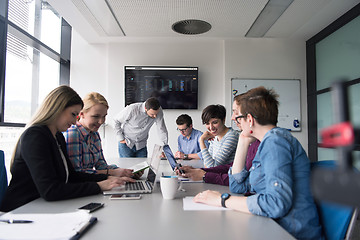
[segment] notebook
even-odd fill
[[[111,189],[112,190],[104,191],[103,194],[106,195],[118,194],[135,193],[151,193],[153,190],[155,185],[156,175],[159,167],[162,149],[162,146],[155,144],[153,152],[152,157],[149,162],[150,166],[148,167],[146,180],[138,180],[132,183],[128,181],[125,185]]]
[[[144,161],[137,164],[133,166],[128,168],[128,169],[132,169],[133,171],[133,173],[138,173],[136,172],[142,171],[148,168],[149,167],[150,167],[151,162],[151,158],[148,158],[147,161]]]

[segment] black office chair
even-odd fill
[[[333,240],[350,239],[357,217],[358,212],[356,208],[351,207],[318,200],[316,202],[318,210],[320,222],[323,228],[323,232],[327,240]],[[325,161],[311,162],[311,169],[322,167],[320,168],[335,168],[336,162],[333,160],[329,160]]]
[[[0,204],[1,204],[3,196],[4,196],[6,190],[8,185],[7,178],[7,174],[5,166],[5,162],[4,153],[1,149],[0,152]]]

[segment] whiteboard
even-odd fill
[[[279,96],[279,105],[278,126],[287,129],[291,131],[301,131],[301,110],[300,87],[300,79],[247,79],[231,78],[232,94],[232,101],[235,96],[256,87],[263,86],[268,89],[273,89]],[[232,121],[232,127],[237,129],[236,124]]]

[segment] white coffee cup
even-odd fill
[[[180,191],[182,185],[177,176],[173,175],[175,176],[161,176],[160,181],[160,186],[163,198],[166,199],[174,199],[176,195],[177,192]]]

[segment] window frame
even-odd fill
[[[318,134],[317,117],[317,96],[324,93],[331,91],[331,88],[325,88],[317,91],[316,84],[316,44],[324,39],[347,24],[360,15],[360,4],[358,4],[342,16],[336,20],[317,34],[311,38],[306,42],[306,55],[307,77],[307,90],[308,124],[308,156],[311,161],[318,161],[318,144],[319,138]],[[360,78],[345,82],[347,87],[360,83]],[[356,146],[356,150],[360,150],[360,146]]]
[[[0,40],[0,64],[0,126],[13,127],[24,127],[25,123],[4,122],[5,96],[6,89],[5,88],[5,80],[6,58],[7,35],[8,31],[14,35],[29,46],[35,49],[56,61],[59,62],[60,67],[59,80],[59,85],[70,85],[70,69],[71,47],[71,39],[72,27],[67,23],[65,19],[61,17],[61,40],[60,53],[57,52],[38,39],[33,36],[12,22],[8,20],[8,0],[0,0],[0,6],[4,6],[4,12],[0,12]],[[42,0],[35,0],[38,1]]]

